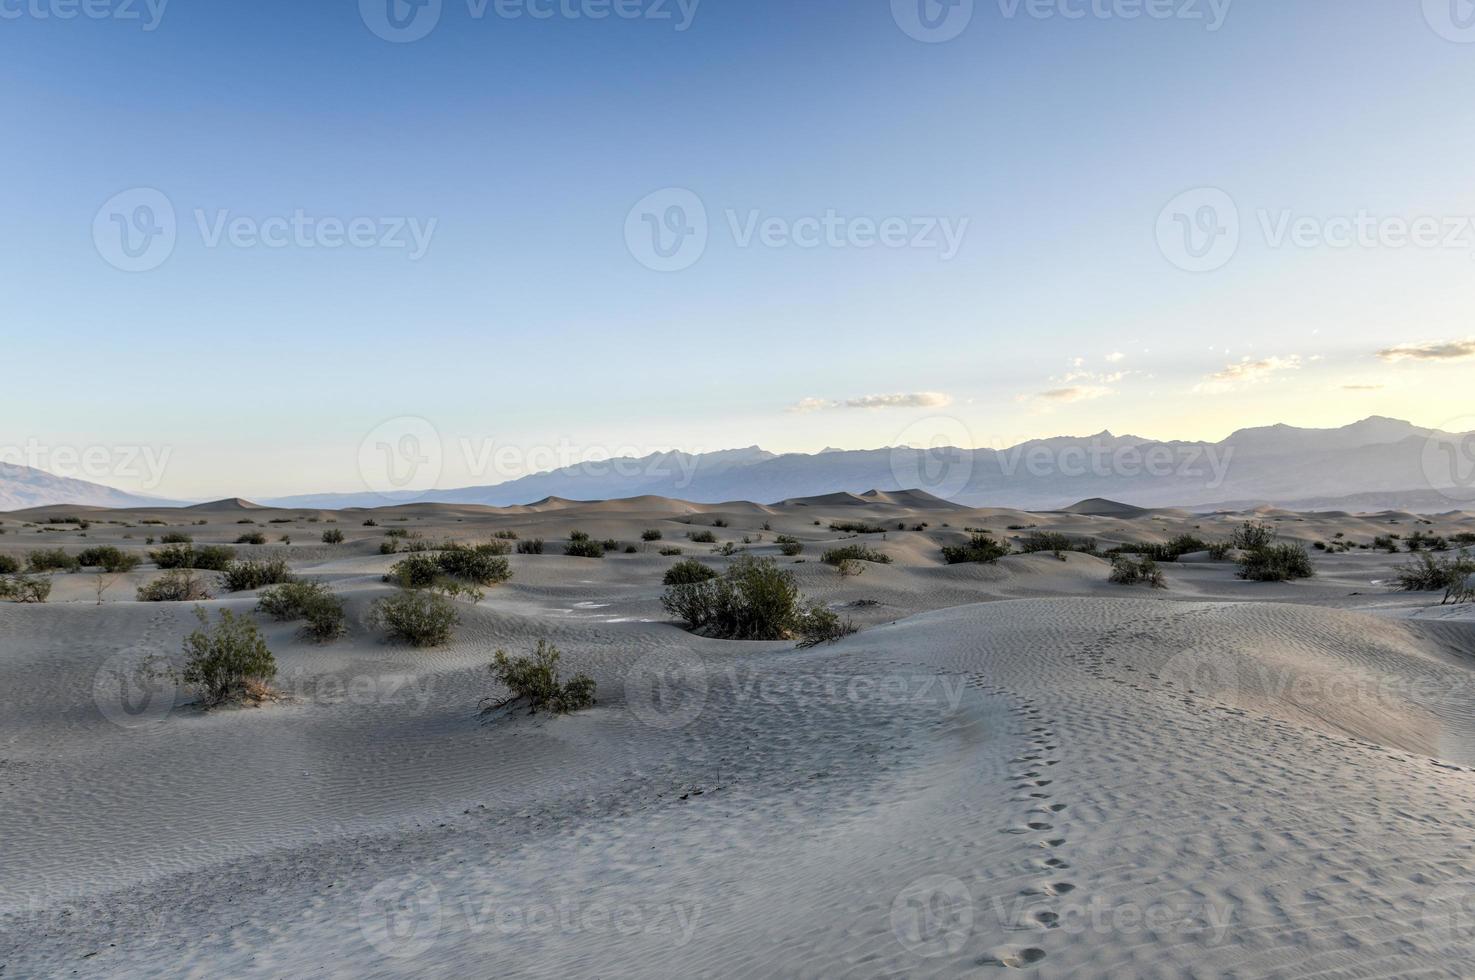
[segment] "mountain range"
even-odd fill
[[[834,493],[920,489],[963,505],[1053,510],[1087,498],[1107,498],[1141,507],[1196,507],[1269,505],[1369,510],[1384,509],[1454,510],[1475,502],[1475,479],[1461,480],[1475,470],[1475,433],[1449,434],[1384,417],[1372,417],[1338,429],[1312,429],[1281,425],[1239,430],[1220,442],[1164,441],[1111,433],[1035,440],[1002,450],[898,447],[779,455],[754,447],[701,454],[671,452],[576,465],[492,485],[385,495],[369,492],[325,493],[263,499],[271,506],[332,509],[426,502],[512,506],[553,498],[599,500],[655,495],[703,503],[745,500],[765,503]],[[162,502],[10,465],[0,468],[0,510],[60,503],[111,507],[160,506]]]

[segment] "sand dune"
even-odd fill
[[[0,976],[234,975],[257,976],[985,976],[1018,967],[1042,976],[1461,976],[1475,955],[1471,839],[1475,832],[1475,610],[1387,585],[1402,557],[1371,551],[1316,556],[1317,578],[1293,584],[1250,584],[1204,556],[1168,565],[1162,592],[1111,585],[1106,560],[1084,553],[1013,555],[993,565],[944,565],[938,551],[978,526],[1010,540],[1041,528],[1110,543],[1224,536],[1244,515],[946,510],[894,493],[699,506],[666,499],[506,508],[412,504],[371,513],[252,509],[229,503],[181,512],[90,512],[88,529],[26,527],[30,515],[1,515],[0,553],[111,543],[143,553],[161,518],[208,544],[254,529],[293,541],[244,551],[285,551],[300,574],[330,584],[348,603],[349,636],[321,646],[259,616],[289,699],[261,708],[198,712],[184,692],[122,704],[110,670],[150,654],[173,655],[194,623],[189,605],[132,602],[151,566],[118,577],[98,598],[96,572],[57,576],[49,604],[0,606]],[[658,600],[668,558],[639,544],[645,528],[717,568],[730,562],[685,537],[708,529],[756,554],[777,556],[776,533],[806,541],[804,561],[784,560],[804,591],[854,619],[862,632],[817,649],[696,638],[670,623]],[[555,542],[576,528],[638,546],[600,560],[514,554],[514,579],[470,607],[452,644],[423,652],[390,643],[365,622],[393,557],[377,554],[387,527],[438,539],[483,540],[499,529]],[[543,637],[598,682],[599,705],[568,717],[479,716],[480,699],[496,693],[487,665],[497,647],[524,652]],[[1288,540],[1475,531],[1472,519],[1265,512]],[[860,539],[894,559],[847,580],[817,558],[848,537],[828,525],[859,520],[910,528]],[[208,604],[250,614],[256,595],[242,592]],[[317,540],[331,519],[349,540],[335,547]]]

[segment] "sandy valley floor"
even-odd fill
[[[1114,511],[1101,515],[957,509],[925,497],[896,494],[707,506],[659,499],[501,509],[419,505],[369,512],[275,511],[232,502],[183,511],[81,513],[92,526],[47,530],[36,514],[1,514],[0,554],[110,543],[145,552],[144,535],[184,529],[199,543],[230,543],[252,521],[274,541],[288,533],[293,567],[348,599],[350,634],[323,646],[256,615],[278,660],[283,703],[202,714],[168,684],[122,689],[117,680],[151,655],[174,657],[195,623],[191,605],[135,603],[134,588],[160,574],[149,564],[98,591],[97,572],[58,575],[49,604],[0,606],[0,976],[963,977],[1023,968],[1041,976],[1421,977],[1470,975],[1475,956],[1475,608],[1394,590],[1387,580],[1408,557],[1368,551],[1316,556],[1318,578],[1284,586],[1240,582],[1232,564],[1193,558],[1168,566],[1166,591],[1111,585],[1106,561],[1084,554],[1012,556],[993,566],[944,566],[938,549],[978,526],[1010,539],[1029,524],[1113,543],[1162,540],[1184,531],[1220,539],[1249,515]],[[665,558],[653,547],[596,561],[563,556],[558,543],[573,529],[637,544],[645,528],[718,568],[729,562],[685,535],[723,519],[718,537],[776,557],[775,533],[805,540],[804,562],[782,559],[803,586],[862,625],[860,633],[816,649],[696,638],[670,623],[659,602]],[[463,612],[455,642],[428,652],[391,644],[364,622],[393,558],[377,553],[385,529],[476,543],[503,529],[549,541],[548,554],[511,556],[515,578]],[[480,699],[499,694],[487,667],[496,648],[526,654],[543,637],[598,682],[598,707],[569,717],[479,716]],[[1475,530],[1475,515],[1264,514],[1288,538],[1311,541]],[[895,559],[848,580],[818,561],[837,520],[929,526],[864,538]],[[235,593],[206,604],[250,613],[256,595]],[[317,543],[329,525],[346,532],[342,546]]]

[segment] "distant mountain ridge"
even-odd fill
[[[102,485],[81,480],[56,476],[41,470],[17,464],[0,462],[0,511],[12,511],[51,505],[71,505],[85,507],[119,508],[153,506],[173,506],[173,502],[126,492]]]
[[[372,493],[318,494],[264,500],[275,506],[324,508],[371,507],[410,501],[513,506],[551,497],[585,501],[656,495],[706,504],[742,500],[764,503],[831,494],[922,490],[958,504],[1044,510],[1062,508],[1090,498],[1106,498],[1138,507],[1200,507],[1249,501],[1265,504],[1356,495],[1395,502],[1410,493],[1432,506],[1446,500],[1450,510],[1475,501],[1475,488],[1462,486],[1454,474],[1430,473],[1427,449],[1431,437],[1458,438],[1403,421],[1376,416],[1333,430],[1278,425],[1239,430],[1220,442],[1162,441],[1108,432],[1034,440],[1003,450],[946,448],[925,451],[906,447],[776,455],[755,447],[698,455],[674,452],[573,466],[493,485],[384,496]]]

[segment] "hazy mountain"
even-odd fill
[[[737,500],[769,502],[834,493],[920,489],[966,505],[1053,509],[1098,496],[1140,507],[1205,506],[1251,501],[1270,504],[1361,495],[1370,500],[1419,499],[1427,509],[1454,509],[1475,503],[1475,491],[1460,493],[1453,461],[1440,473],[1443,457],[1426,453],[1432,431],[1398,420],[1374,417],[1338,429],[1307,429],[1281,425],[1240,430],[1220,442],[1165,442],[1113,433],[1035,440],[1004,450],[882,448],[871,450],[775,455],[754,447],[700,455],[666,453],[570,467],[494,485],[386,497],[370,493],[309,495],[265,501],[278,506],[321,507],[375,506],[413,500],[509,506],[552,497],[586,500],[656,495],[707,503]],[[1475,467],[1475,450],[1467,463]]]
[[[167,501],[128,493],[109,487],[85,481],[55,476],[44,471],[16,464],[0,463],[0,511],[11,511],[57,504],[114,508],[169,505]]]

